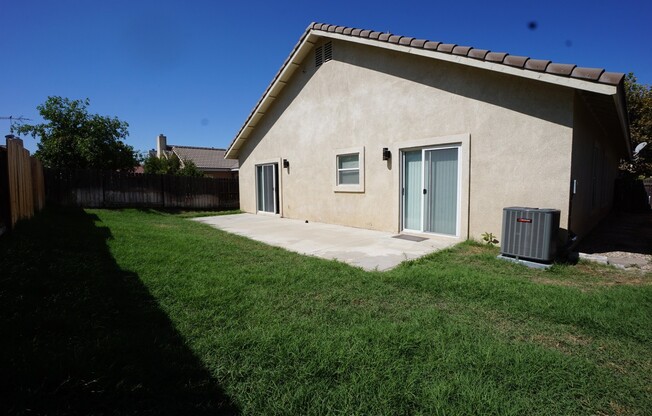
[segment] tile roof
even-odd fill
[[[247,126],[263,104],[281,76],[293,59],[309,36],[318,32],[332,33],[344,36],[363,38],[380,43],[390,43],[405,47],[420,49],[469,58],[488,63],[504,65],[511,68],[518,68],[562,78],[571,78],[597,84],[615,86],[621,90],[624,77],[624,73],[608,72],[601,68],[592,68],[578,67],[573,64],[555,63],[549,60],[535,59],[528,57],[510,55],[504,52],[494,52],[487,50],[453,44],[446,44],[441,42],[402,36],[393,34],[322,23],[311,23],[307,28],[286,59],[250,113],[226,151],[229,158],[237,157],[237,143],[247,139],[243,135]]]
[[[191,160],[200,170],[226,169],[230,170],[238,167],[238,160],[228,159],[224,158],[226,150],[224,149],[186,146],[168,145],[179,158],[183,160]]]
[[[308,29],[335,33],[353,37],[367,38],[375,41],[392,43],[410,47],[429,50],[472,58],[519,68],[551,74],[611,85],[618,85],[625,75],[621,73],[607,72],[601,68],[589,68],[579,67],[573,64],[566,64],[554,63],[548,60],[539,60],[528,57],[511,55],[504,52],[493,52],[468,46],[464,46],[408,37],[387,33],[381,33],[369,30],[358,29],[322,23],[312,23]]]

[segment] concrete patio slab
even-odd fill
[[[404,261],[418,258],[430,253],[452,246],[461,241],[455,238],[439,237],[434,236],[421,241],[410,241],[393,237],[397,234],[335,225],[296,220],[263,215],[242,214],[195,218],[193,220],[207,224],[231,233],[236,234],[302,254],[315,256],[327,259],[335,259],[368,270],[389,270]]]

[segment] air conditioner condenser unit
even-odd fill
[[[553,262],[557,254],[557,246],[560,217],[560,211],[555,209],[545,209],[522,207],[509,207],[503,209],[502,239],[501,250],[501,255],[518,259],[547,263]]]

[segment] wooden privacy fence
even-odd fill
[[[647,178],[643,180],[643,184],[647,195],[647,200],[649,206],[652,207],[652,178]]]
[[[39,160],[30,156],[29,151],[23,148],[23,141],[9,134],[6,138],[6,147],[0,147],[0,234],[6,229],[12,229],[18,220],[30,218],[44,207],[45,197],[43,167]]]
[[[152,175],[109,171],[45,169],[46,195],[48,203],[67,206],[75,206],[93,208],[125,208],[129,207],[142,208],[224,209],[237,209],[239,205],[239,194],[238,179],[228,179],[201,177],[191,177],[168,175]]]

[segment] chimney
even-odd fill
[[[159,134],[157,138],[157,145],[156,154],[158,158],[159,158],[163,157],[164,153],[167,149],[167,145],[166,136],[162,134]]]

